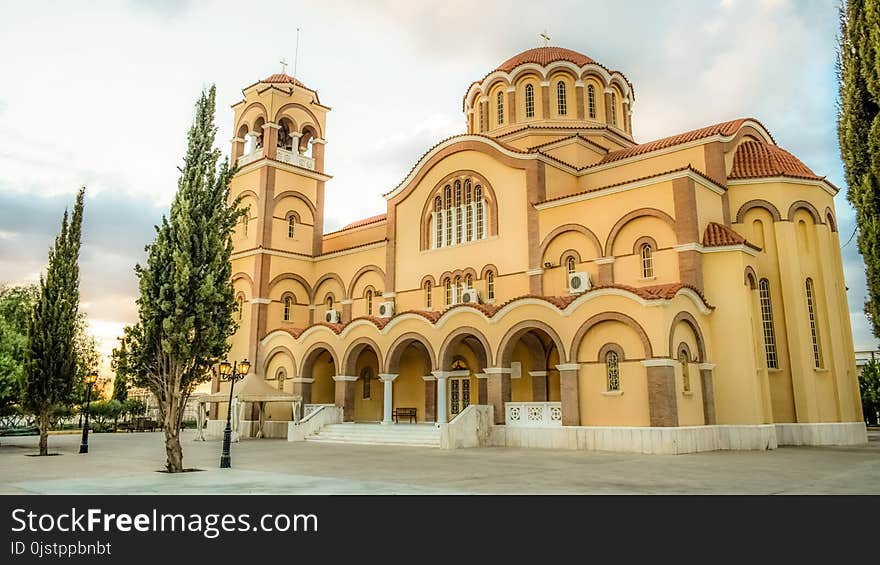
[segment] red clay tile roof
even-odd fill
[[[578,66],[582,66],[588,64],[597,62],[587,56],[567,48],[549,47],[538,47],[524,51],[512,57],[498,66],[495,70],[500,70],[505,72],[509,72],[520,65],[528,63],[534,63],[543,66],[556,61],[568,61]]]
[[[294,84],[299,87],[308,88],[302,83],[298,80],[286,74],[280,73],[275,74],[271,75],[265,79],[261,80],[261,82],[266,83],[290,83]]]
[[[338,231],[350,229],[384,221],[387,219],[387,213],[376,215],[353,222],[346,225]]]
[[[817,175],[790,153],[779,147],[762,141],[749,140],[740,144],[735,153],[732,170],[728,178],[753,178],[782,176],[820,180],[824,178]]]
[[[743,244],[758,250],[761,248],[749,242],[741,235],[728,226],[714,222],[709,222],[704,233],[702,244],[706,247],[718,247]]]
[[[717,135],[728,136],[734,135],[748,118],[738,119],[712,125],[664,138],[622,149],[608,152],[598,164],[603,164],[654,151]]]

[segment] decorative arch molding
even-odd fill
[[[643,344],[643,352],[645,358],[652,358],[654,355],[652,346],[649,338],[643,327],[634,319],[628,315],[617,312],[602,312],[591,317],[582,324],[573,338],[570,349],[573,361],[576,362],[578,353],[583,339],[592,328],[602,323],[616,321],[628,326],[636,332]]]
[[[559,236],[565,233],[572,232],[580,233],[593,243],[597,257],[603,256],[603,249],[598,237],[588,227],[576,224],[571,223],[561,225],[550,232],[544,239],[540,245],[539,255],[543,258],[549,245]]]
[[[399,364],[403,354],[409,345],[416,343],[420,344],[427,353],[430,367],[434,370],[437,366],[437,359],[430,343],[424,336],[415,332],[408,332],[398,337],[391,345],[388,350],[387,359],[385,369],[387,373],[395,374],[399,372]]]
[[[248,283],[251,295],[253,295],[254,291],[254,284],[253,280],[249,274],[242,272],[240,272],[233,275],[231,280],[234,285],[238,280],[243,280]]]
[[[347,292],[347,297],[351,297],[354,296],[354,291],[356,284],[361,277],[362,276],[369,272],[373,272],[377,273],[381,280],[385,281],[385,274],[383,270],[375,264],[367,265],[359,269],[353,276]]]
[[[488,340],[483,333],[474,328],[464,327],[459,327],[449,333],[441,345],[438,358],[437,358],[439,370],[447,370],[451,365],[453,356],[452,349],[460,342],[469,337],[479,341],[483,349],[482,354],[485,359],[486,367],[491,367],[493,362],[492,353],[492,349]],[[480,352],[474,351],[477,356],[481,357]]]
[[[453,280],[457,277],[461,277],[463,280],[467,275],[471,275],[474,280],[477,280],[477,274],[475,270],[471,267],[467,267],[467,268],[455,270],[456,271],[447,271],[440,275],[439,279],[442,283],[447,278]]]
[[[255,199],[259,203],[259,198],[258,194],[254,191],[250,189],[245,189],[236,196],[236,198],[240,198],[242,199],[250,197]]]
[[[559,266],[565,266],[566,262],[569,257],[574,257],[576,263],[583,263],[580,253],[574,249],[567,249],[561,253],[559,260]]]
[[[659,247],[655,239],[649,236],[640,236],[635,242],[633,248],[633,254],[640,254],[641,250],[641,247],[645,244],[649,245],[652,251],[657,251]]]
[[[782,220],[781,214],[776,206],[767,200],[759,199],[754,199],[746,202],[738,209],[736,216],[736,223],[743,223],[745,219],[745,214],[753,208],[761,208],[768,212],[772,217],[774,222],[778,222]]]
[[[473,170],[465,169],[448,174],[436,184],[427,197],[423,206],[421,217],[420,242],[420,250],[426,250],[430,248],[431,236],[431,219],[434,208],[434,201],[436,196],[443,196],[443,191],[446,185],[451,185],[457,180],[471,179],[473,188],[482,187],[483,197],[486,202],[486,212],[487,216],[484,220],[488,237],[496,236],[498,232],[498,201],[493,187],[483,175]]]
[[[825,220],[827,224],[832,232],[837,232],[837,224],[835,219],[834,214],[830,207],[826,207],[825,212]]]
[[[317,210],[314,204],[301,192],[294,190],[285,190],[275,196],[273,202],[273,209],[277,207],[284,198],[292,197],[301,200],[309,209],[312,215],[312,220],[314,223],[314,219],[317,215]]]
[[[700,361],[694,358],[690,349],[690,348],[686,342],[683,341],[678,344],[674,350],[671,350],[671,358],[678,360],[679,353],[684,352],[689,363],[698,362]]]
[[[337,367],[338,374],[352,376],[356,376],[356,367],[359,356],[367,348],[372,349],[378,361],[378,367],[383,367],[383,362],[381,350],[374,340],[368,337],[360,337],[351,342],[342,357],[342,364]]]
[[[516,343],[522,336],[532,331],[540,331],[546,334],[554,344],[559,352],[560,363],[565,363],[568,358],[563,343],[558,334],[554,329],[543,321],[535,320],[523,320],[509,329],[501,340],[496,357],[498,363],[505,367],[510,364],[510,358]]]
[[[339,286],[340,291],[343,293],[346,291],[346,287],[339,275],[335,273],[326,273],[318,279],[314,286],[314,290],[311,297],[313,304],[319,290],[323,284],[332,281],[336,282]],[[341,297],[342,300],[350,297],[346,295]]]
[[[599,350],[597,357],[597,362],[601,363],[605,363],[606,356],[609,352],[613,352],[617,353],[620,362],[626,360],[624,349],[619,344],[612,342],[610,342],[603,345]]]
[[[310,302],[313,302],[313,291],[311,285],[300,275],[293,273],[283,273],[273,278],[269,283],[268,288],[272,291],[277,284],[285,280],[292,280],[302,285],[306,292]]]
[[[612,228],[607,238],[605,246],[605,256],[610,256],[616,238],[622,229],[630,222],[642,217],[655,217],[666,223],[674,232],[675,224],[674,219],[668,214],[655,208],[639,208],[628,213],[619,219]]]
[[[813,204],[804,200],[799,200],[792,203],[788,210],[787,217],[787,221],[793,221],[794,213],[802,209],[808,212],[812,217],[815,224],[824,224],[821,216],[819,212]]]
[[[757,289],[757,284],[758,278],[755,271],[751,266],[747,266],[744,270],[744,284],[748,285],[751,291]]]
[[[480,279],[485,279],[490,271],[497,277],[499,272],[498,267],[493,264],[486,264],[482,269],[480,273]]]
[[[680,311],[670,324],[668,349],[670,357],[674,358],[677,354],[677,349],[673,349],[673,337],[676,326],[680,323],[687,323],[691,328],[697,341],[698,353],[697,362],[706,362],[706,353],[705,342],[703,334],[697,321],[691,313],[684,311]]]
[[[318,125],[319,121],[316,115],[307,107],[299,103],[289,103],[280,107],[274,115],[273,122],[278,123],[281,117],[287,117],[295,122],[292,117],[286,115],[286,111],[291,108],[296,108],[301,110],[307,114],[311,119],[313,123],[309,124],[314,128],[320,138],[324,138],[322,131]],[[302,129],[307,125],[305,122],[299,125]]]
[[[240,115],[242,119],[236,124],[235,132],[243,125],[248,125],[248,132],[253,131],[252,126],[261,116],[266,122],[268,119],[269,113],[265,106],[260,102],[252,102],[244,108]],[[252,108],[260,108],[260,113],[255,116],[253,120],[244,120],[243,118],[248,115]]]
[[[262,369],[261,373],[265,376],[274,357],[278,355],[286,355],[290,360],[291,366],[295,371],[297,367],[294,355],[288,347],[284,345],[278,345],[271,349],[264,357],[261,369]]]
[[[307,349],[302,358],[302,364],[300,370],[299,375],[308,378],[311,374],[311,369],[318,356],[325,351],[331,355],[335,368],[339,369],[339,357],[332,346],[325,342],[317,342]]]
[[[433,288],[437,286],[437,282],[436,281],[432,275],[429,274],[422,277],[420,284],[420,288],[424,288],[426,283],[430,282],[432,287]]]

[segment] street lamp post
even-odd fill
[[[90,401],[90,393],[92,386],[97,380],[98,376],[96,372],[92,371],[85,376],[84,380],[87,385],[87,398],[85,414],[85,422],[83,427],[81,444],[79,451],[80,454],[87,454],[88,452],[89,413]]]
[[[229,365],[228,361],[224,361],[219,364],[220,379],[230,382],[230,388],[229,403],[227,413],[226,426],[224,431],[223,448],[220,461],[220,468],[231,468],[231,456],[230,452],[231,444],[231,419],[233,391],[235,383],[245,377],[249,371],[250,365],[249,360],[245,359],[240,362],[236,361],[233,365]]]

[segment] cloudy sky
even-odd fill
[[[326,164],[334,179],[328,184],[325,229],[329,231],[355,219],[386,210],[381,194],[396,186],[425,150],[443,137],[465,131],[460,99],[468,85],[511,55],[540,44],[538,34],[546,28],[554,44],[572,48],[625,73],[635,86],[634,133],[639,142],[742,116],[756,117],[770,129],[778,143],[840,187],[845,187],[835,131],[837,2],[833,0],[759,0],[498,2],[386,0],[382,1],[254,2],[133,0],[110,2],[7,2],[0,26],[0,120],[0,284],[37,280],[63,211],[80,185],[88,187],[81,267],[82,305],[105,352],[109,353],[123,325],[136,319],[134,267],[173,195],[194,102],[203,86],[218,85],[218,141],[228,154],[233,104],[241,98],[241,88],[280,69],[279,58],[294,59],[297,28],[301,28],[297,75],[333,109],[328,118]],[[862,312],[865,293],[863,269],[854,240],[843,249],[856,348],[877,348]],[[854,231],[854,215],[843,190],[836,198],[842,245]]]

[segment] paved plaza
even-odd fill
[[[91,434],[89,455],[78,455],[79,435],[51,435],[50,451],[61,454],[53,457],[29,457],[37,451],[38,437],[0,438],[0,494],[180,494],[184,493],[275,494],[557,494],[723,494],[880,493],[880,432],[870,431],[868,445],[841,447],[786,447],[771,451],[712,452],[669,456],[551,450],[500,448],[463,449],[450,451],[429,448],[292,443],[281,440],[245,440],[232,446],[233,469],[219,470],[220,441],[193,442],[193,432],[183,432],[184,464],[204,471],[171,475],[159,472],[165,459],[162,433]]]

